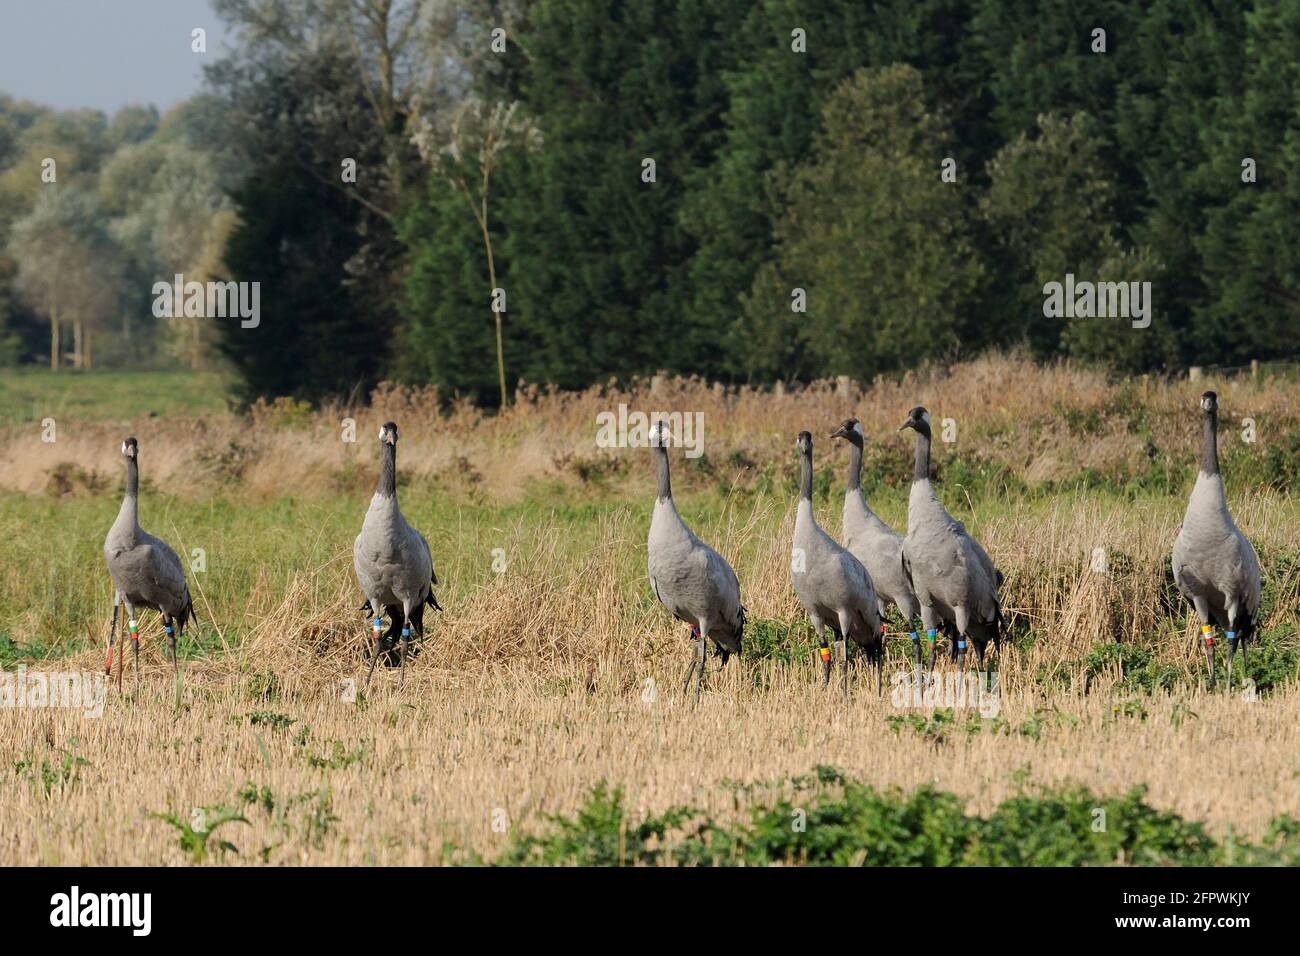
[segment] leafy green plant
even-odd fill
[[[910,794],[878,791],[826,766],[813,773],[776,782],[731,785],[737,794],[760,798],[774,790],[787,789],[797,794],[753,807],[749,821],[726,828],[698,810],[680,806],[636,820],[624,809],[621,789],[598,783],[574,816],[544,815],[545,832],[516,835],[493,862],[500,865],[766,865],[774,863],[805,865],[956,865],[989,866],[1294,864],[1300,857],[1300,822],[1284,815],[1275,819],[1261,844],[1213,841],[1202,825],[1145,804],[1145,788],[1135,788],[1120,796],[1100,798],[1084,788],[1044,789],[1005,800],[987,818],[966,814],[961,798],[923,786]]]
[[[286,714],[262,710],[264,711],[254,711],[239,717],[232,718],[232,721],[246,720],[252,726],[268,726],[274,730],[287,730],[296,720]]]
[[[14,762],[15,775],[25,776],[39,784],[45,796],[49,798],[56,789],[64,789],[80,782],[82,768],[93,766],[91,762],[75,753],[72,748],[78,744],[77,738],[69,738],[68,747],[59,749],[59,757],[55,762],[43,756],[38,763],[33,756]]]
[[[188,822],[172,812],[150,812],[150,816],[170,824],[177,831],[179,847],[189,856],[191,862],[197,864],[205,862],[210,851],[209,841],[218,828],[230,823],[250,823],[238,810],[218,805],[195,808]],[[228,852],[239,853],[234,844],[219,838],[213,847],[219,856]]]
[[[1118,667],[1122,675],[1117,686],[1124,690],[1151,693],[1157,690],[1172,691],[1178,688],[1185,680],[1186,675],[1181,668],[1159,663],[1149,649],[1136,643],[1106,641],[1095,644],[1089,653],[1085,663],[1085,686],[1089,689],[1102,674]]]
[[[747,662],[764,661],[786,664],[807,660],[816,644],[812,638],[810,628],[802,623],[794,625],[776,619],[756,618],[747,621],[743,637],[742,660]]]
[[[307,754],[306,758],[308,766],[313,768],[335,770],[344,769],[363,760],[367,752],[367,748],[364,743],[353,750],[349,751],[341,741],[333,740],[331,744],[331,750],[325,754]]]

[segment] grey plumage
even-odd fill
[[[418,637],[423,637],[423,609],[427,605],[440,610],[431,588],[436,582],[429,546],[424,536],[407,522],[399,507],[396,488],[396,446],[399,436],[396,424],[388,421],[379,430],[381,449],[381,471],[377,487],[366,514],[361,531],[354,542],[354,566],[358,583],[367,600],[363,608],[376,615],[372,627],[374,645],[367,682],[379,657],[400,632],[399,663],[404,683],[404,665],[412,629]],[[386,635],[381,634],[382,620],[377,611],[381,607],[393,617],[393,624]]]
[[[847,691],[847,656],[849,640],[864,650],[877,669],[877,691],[881,690],[883,670],[883,637],[881,633],[878,598],[871,577],[861,562],[820,528],[813,513],[811,496],[813,443],[811,434],[805,431],[797,437],[796,446],[800,454],[800,490],[793,540],[791,571],[792,584],[818,636],[820,648],[827,648],[826,629],[833,631],[839,641],[844,641],[843,680]],[[824,683],[829,682],[830,668],[829,654],[822,653]]]
[[[965,644],[973,640],[981,668],[989,641],[1000,647],[1002,621],[998,590],[1002,579],[983,547],[967,531],[962,522],[952,517],[937,499],[929,477],[931,436],[929,414],[923,407],[913,408],[900,431],[909,427],[917,432],[913,479],[909,496],[908,531],[903,544],[902,564],[920,602],[922,621],[928,633],[942,629],[946,621],[956,633],[951,652],[959,667],[964,664]]]
[[[876,591],[879,615],[883,624],[889,604],[897,607],[912,635],[917,669],[921,666],[919,641],[915,632],[915,618],[919,615],[920,605],[902,564],[903,537],[877,516],[868,505],[861,489],[861,469],[865,436],[859,419],[846,419],[832,434],[831,438],[842,438],[849,443],[850,462],[842,516],[842,536],[845,546],[865,567]]]
[[[139,478],[138,461],[139,447],[136,437],[127,437],[121,447],[127,473],[125,493],[119,512],[105,539],[104,554],[115,591],[113,613],[109,634],[106,673],[111,673],[119,605],[126,604],[138,684],[138,651],[137,610],[144,607],[162,613],[174,670],[178,674],[176,644],[188,620],[195,620],[193,605],[181,562],[175,551],[162,540],[142,530],[138,518]]]
[[[667,445],[672,439],[662,419],[651,430],[651,443],[656,469],[656,498],[647,543],[649,577],[653,592],[661,604],[679,620],[691,626],[695,645],[694,653],[683,690],[688,690],[692,675],[696,673],[697,693],[703,681],[708,641],[712,641],[720,652],[724,667],[730,655],[741,651],[745,618],[738,579],[729,563],[695,535],[677,512],[671,490]]]
[[[1256,629],[1261,593],[1260,567],[1254,549],[1232,520],[1217,456],[1217,394],[1207,391],[1201,397],[1202,425],[1202,446],[1198,474],[1172,553],[1172,569],[1178,589],[1193,605],[1201,621],[1211,688],[1215,681],[1213,627],[1223,628],[1228,636],[1228,679],[1230,688],[1233,657],[1239,644],[1246,663],[1246,648]]]

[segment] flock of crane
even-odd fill
[[[972,644],[981,669],[989,643],[999,650],[1005,627],[999,593],[1003,578],[984,549],[941,504],[930,481],[931,427],[927,410],[916,406],[899,430],[915,431],[915,456],[905,536],[886,525],[868,506],[859,486],[865,433],[857,418],[846,419],[829,436],[848,442],[850,458],[842,521],[844,547],[818,525],[812,508],[812,434],[799,432],[800,484],[791,560],[791,583],[817,635],[824,687],[833,669],[827,630],[834,634],[844,689],[848,690],[848,644],[856,645],[875,668],[877,693],[882,690],[886,612],[892,604],[907,623],[918,680],[926,664],[918,617],[934,668],[939,633],[947,638],[952,659],[960,670]],[[1255,552],[1230,515],[1217,455],[1217,395],[1207,391],[1201,396],[1202,442],[1198,476],[1171,555],[1175,582],[1199,616],[1211,687],[1215,679],[1215,628],[1226,633],[1229,677],[1238,645],[1245,657],[1258,620],[1261,576]],[[655,597],[674,617],[690,626],[695,648],[682,692],[702,687],[710,641],[721,656],[721,667],[741,649],[746,617],[737,576],[726,560],[693,533],[678,513],[672,495],[668,451],[673,437],[662,419],[653,426],[650,439],[656,474],[656,497],[648,539],[648,571]],[[441,610],[432,589],[438,583],[426,538],[407,522],[398,505],[396,486],[397,425],[389,421],[380,427],[381,466],[378,484],[354,544],[354,567],[373,634],[367,683],[379,658],[397,648],[402,682],[410,638],[422,638],[424,607]],[[138,610],[160,612],[177,676],[176,642],[195,615],[181,560],[169,545],[139,527],[139,444],[133,436],[121,444],[127,480],[121,509],[105,540],[105,556],[115,590],[106,671],[111,676],[120,607],[125,604],[137,682],[139,657]]]

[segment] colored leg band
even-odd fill
[[[926,637],[928,641],[933,642],[936,640],[936,636],[937,632],[935,628],[929,628],[926,632]]]
[[[1230,644],[1236,640],[1236,635],[1234,631],[1226,631],[1225,635]]]
[[[910,632],[910,637],[911,641],[915,643],[919,643],[920,638],[916,631]]]
[[[173,632],[173,627],[170,625],[164,625],[164,631],[170,636]]]
[[[819,647],[819,653],[821,658],[823,662],[829,662],[830,658],[830,652],[829,647]]]
[[[966,642],[963,640],[957,640],[957,647],[960,651],[966,649]]]
[[[376,618],[372,623],[373,628],[377,630],[382,628],[383,623],[382,618]]]
[[[404,626],[402,630],[402,637],[408,637],[411,635],[411,631],[410,627]]]

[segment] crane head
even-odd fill
[[[864,435],[864,431],[859,420],[855,418],[849,418],[844,420],[836,430],[830,433],[830,438],[843,438],[861,446]]]
[[[916,430],[917,432],[928,436],[930,433],[930,417],[928,412],[924,407],[918,406],[911,409],[908,418],[898,430],[901,431],[910,428]]]

